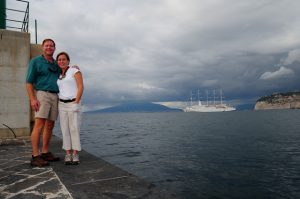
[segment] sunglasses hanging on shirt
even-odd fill
[[[59,69],[59,68],[53,65],[48,65],[48,71],[55,73],[57,73]]]

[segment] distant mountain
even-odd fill
[[[181,109],[177,109],[169,108],[165,106],[148,102],[135,102],[131,103],[124,103],[116,106],[98,110],[92,111],[87,112],[90,113],[102,113],[121,112],[182,112],[182,110]]]
[[[254,110],[255,104],[254,103],[250,103],[248,104],[241,104],[236,106],[236,110]]]

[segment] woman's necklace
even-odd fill
[[[66,74],[69,68],[69,65],[63,73],[63,70],[61,75],[60,73],[59,79],[61,80],[65,78],[66,76]]]

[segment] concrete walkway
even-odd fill
[[[173,194],[169,193],[165,190],[162,190],[152,184],[141,179],[111,164],[84,151],[80,153],[81,164],[77,165],[69,165],[67,166],[63,164],[64,152],[61,148],[62,144],[61,139],[54,136],[51,142],[51,152],[60,157],[61,161],[52,163],[47,167],[39,168],[30,166],[31,150],[30,140],[25,138],[21,139],[0,139],[0,198],[10,199],[23,198],[34,199],[47,198],[64,199],[66,198],[91,199],[95,198],[104,199],[172,199],[177,197]]]

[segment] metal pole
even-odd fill
[[[37,20],[35,18],[35,39],[37,45]]]
[[[28,10],[27,9],[28,13],[27,18],[28,16],[27,21],[27,33],[29,30],[29,18],[30,20],[29,15],[29,2],[27,2],[27,6]]]
[[[0,0],[0,29],[6,29],[6,0]]]

